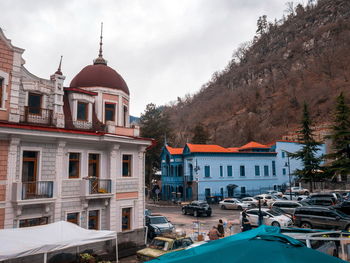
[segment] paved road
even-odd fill
[[[225,222],[237,221],[239,218],[240,211],[234,210],[222,210],[216,205],[211,205],[212,209],[212,216],[210,217],[202,216],[204,217],[196,217],[188,215],[182,215],[181,210],[181,206],[160,206],[149,204],[146,207],[151,210],[152,214],[160,214],[166,216],[175,226],[177,230],[185,230],[187,235],[191,235],[196,229],[195,224],[197,227],[197,219],[200,223],[200,232],[208,233],[208,232],[213,226],[218,224],[219,219],[221,219]],[[234,227],[234,232],[239,232],[239,226]],[[227,233],[229,230],[227,228]]]
[[[146,208],[151,210],[152,214],[158,214],[166,216],[175,226],[177,230],[181,230],[185,231],[188,236],[191,236],[195,230],[194,225],[198,220],[200,223],[200,228],[199,232],[207,234],[210,229],[218,224],[219,219],[221,219],[225,222],[237,221],[239,218],[240,211],[234,210],[222,210],[216,205],[211,205],[212,209],[212,217],[196,217],[188,215],[182,215],[181,210],[181,206],[163,206],[151,204],[147,204]],[[121,263],[136,263],[137,261],[136,256],[132,256],[130,257],[124,258],[119,261]],[[233,228],[235,230],[232,232],[237,232],[241,230],[238,224],[237,226]],[[226,233],[229,234],[229,229],[227,229]]]

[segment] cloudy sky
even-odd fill
[[[192,94],[210,79],[213,72],[224,69],[230,59],[234,50],[240,43],[250,40],[254,36],[257,18],[265,13],[269,20],[280,19],[286,7],[284,0],[63,0],[57,1],[51,0],[0,0],[0,26],[14,45],[25,49],[24,57],[27,69],[38,77],[47,78],[57,69],[60,55],[64,56],[62,70],[66,77],[65,86],[69,86],[71,79],[85,66],[92,63],[93,59],[97,57],[99,44],[100,22],[104,22],[104,56],[108,61],[108,65],[118,71],[128,84],[131,94],[131,114],[139,116],[147,104],[152,102],[158,105],[166,104],[188,93]]]

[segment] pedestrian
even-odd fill
[[[219,223],[217,227],[218,232],[220,233],[221,237],[224,237],[225,235],[225,233],[223,221],[222,219],[219,219]]]
[[[244,212],[242,212],[242,232],[249,230],[253,229],[252,228],[249,220],[247,217],[247,214],[244,210]]]
[[[210,242],[212,240],[218,240],[220,238],[220,234],[216,226],[213,226],[211,230],[210,230],[208,234]]]
[[[268,206],[267,201],[266,199],[265,199],[262,205],[262,206],[267,207]]]

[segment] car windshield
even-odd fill
[[[276,210],[270,210],[272,209],[266,211],[266,212],[274,216],[279,216],[283,214],[281,213]]]
[[[208,203],[204,202],[200,203],[197,204],[201,207],[209,206],[208,205]]]
[[[154,217],[150,218],[150,223],[153,224],[159,224],[168,223],[167,219],[164,217]]]
[[[169,246],[169,243],[166,241],[157,239],[153,239],[153,240],[149,246],[149,248],[157,249],[167,251]]]

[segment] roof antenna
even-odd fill
[[[98,64],[102,64],[107,65],[107,61],[103,58],[103,51],[102,47],[103,43],[103,22],[101,22],[101,28],[100,41],[99,45],[100,45],[99,51],[98,58],[97,57],[94,61],[94,65]]]
[[[55,74],[62,75],[61,67],[62,61],[63,56],[61,55],[59,66],[56,72],[55,73]]]
[[[164,146],[167,146],[167,141],[166,132],[164,135]]]

